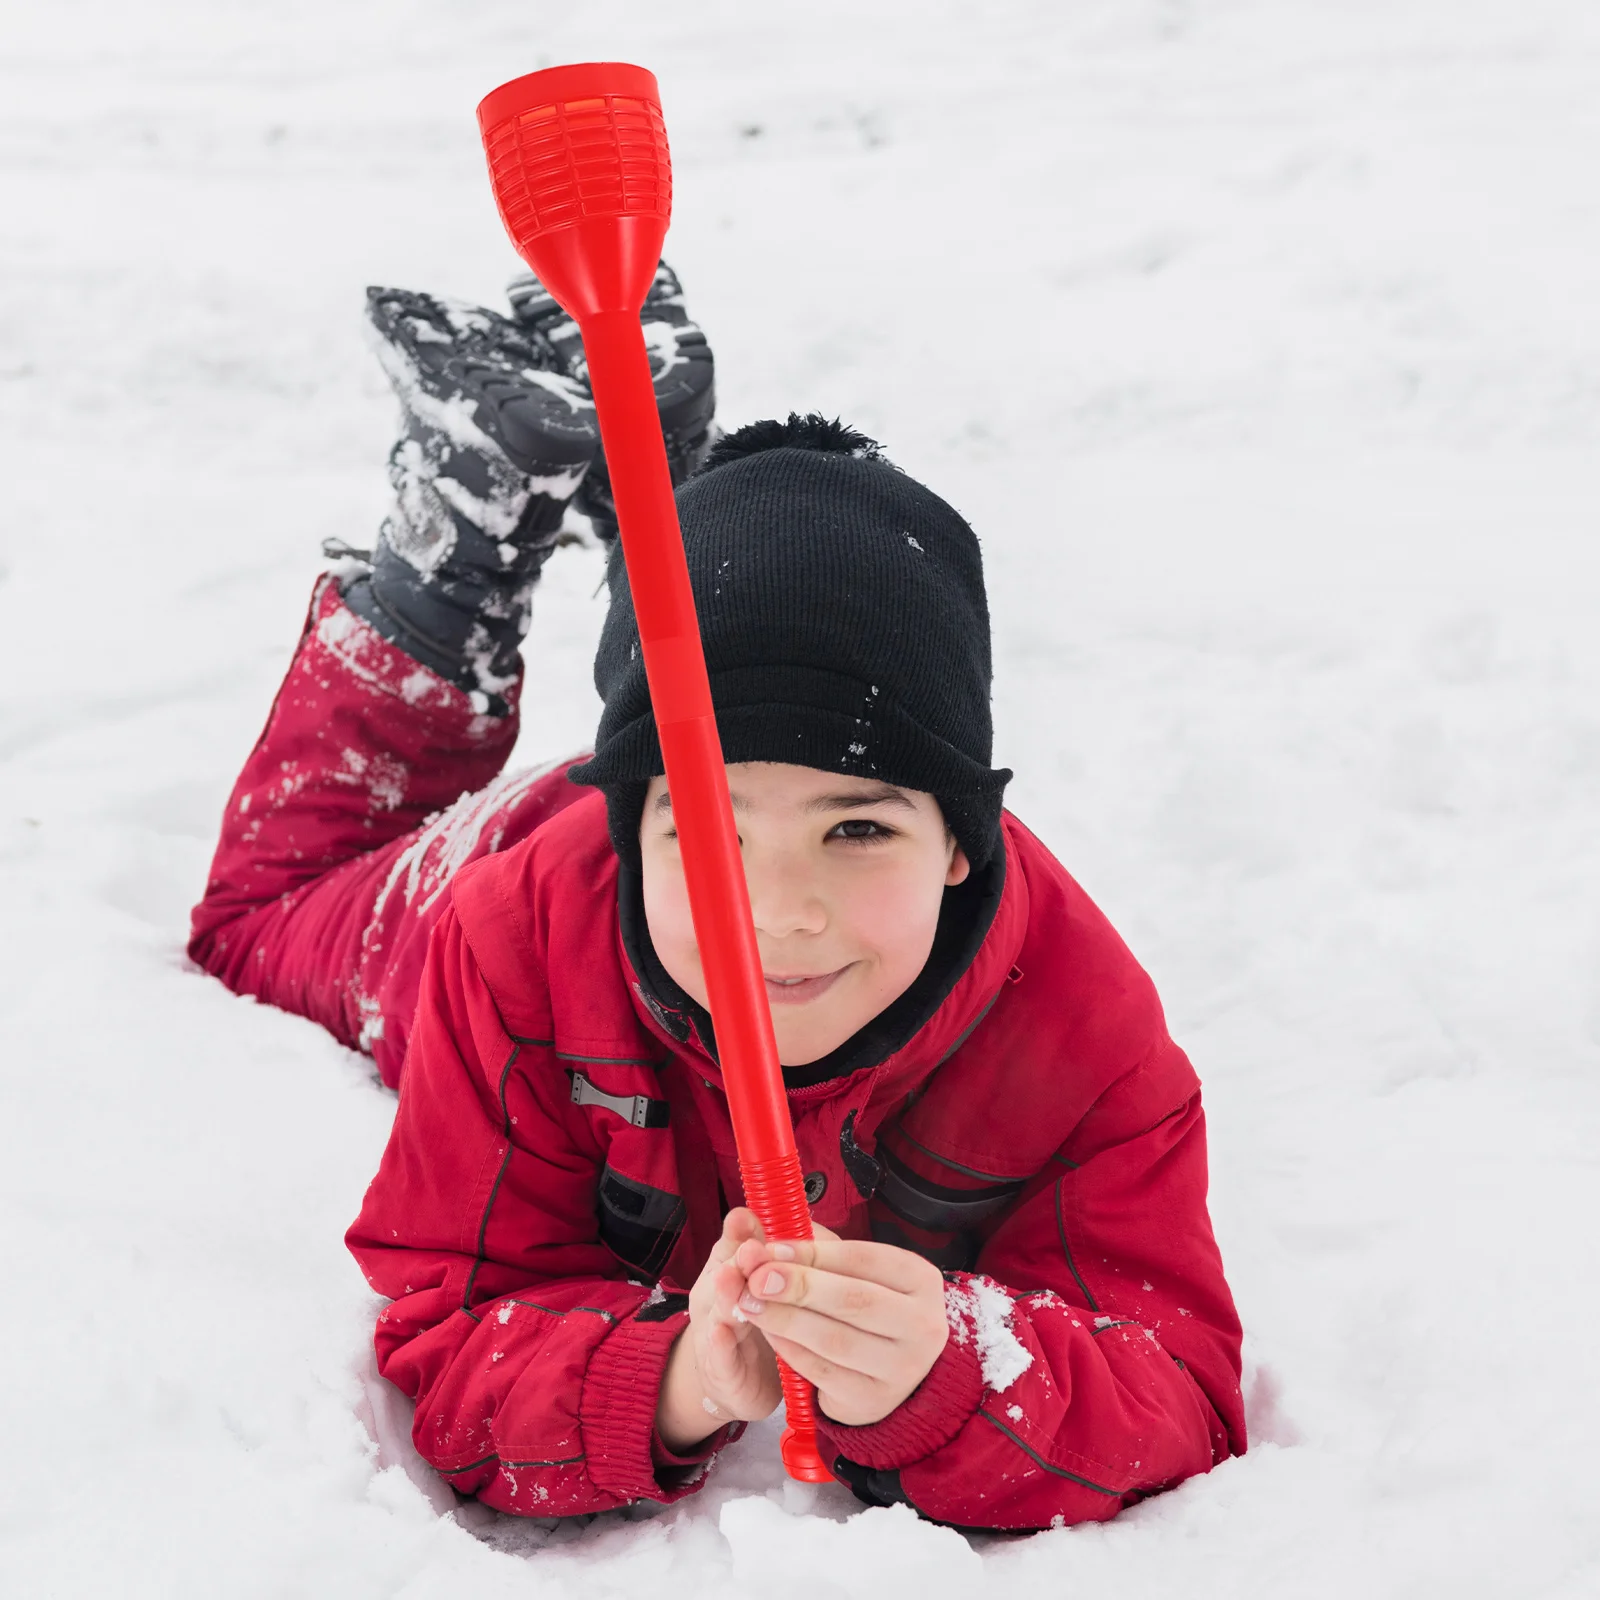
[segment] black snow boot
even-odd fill
[[[689,318],[680,281],[665,261],[660,263],[641,312],[672,481],[677,487],[700,466],[715,439],[714,356],[702,330]],[[517,321],[549,351],[550,359],[588,393],[588,375],[578,328],[532,273],[513,278],[507,292]],[[575,508],[590,518],[597,534],[609,547],[617,535],[615,506],[602,449],[577,493]]]
[[[528,626],[533,586],[557,539],[565,510],[597,455],[599,436],[591,394],[564,371],[548,344],[505,317],[478,307],[405,290],[369,287],[367,315],[377,353],[401,403],[403,427],[388,464],[396,502],[383,524],[369,570],[346,582],[343,593],[350,608],[417,660],[468,692],[480,712],[507,714],[506,694],[517,679],[519,643]]]

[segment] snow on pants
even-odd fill
[[[466,695],[386,641],[344,606],[331,577],[315,589],[296,653],[267,721],[230,795],[204,898],[193,912],[189,954],[233,990],[318,1022],[345,1045],[371,1053],[385,1084],[398,1084],[430,931],[444,909],[453,873],[477,857],[510,846],[589,791],[564,775],[575,756],[545,769],[501,775],[517,734],[517,712],[499,719],[475,713]]]

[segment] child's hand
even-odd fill
[[[775,1410],[782,1397],[773,1352],[756,1326],[734,1311],[747,1288],[745,1274],[733,1263],[736,1252],[746,1245],[759,1247],[764,1235],[753,1211],[737,1207],[726,1216],[722,1233],[689,1295],[690,1326],[675,1342],[663,1379],[656,1428],[667,1448],[682,1452],[729,1421],[763,1419]]]
[[[737,1246],[732,1269],[749,1284],[739,1303],[780,1357],[817,1387],[822,1413],[843,1425],[875,1423],[897,1407],[923,1381],[948,1339],[944,1279],[938,1268],[908,1250],[870,1241],[842,1241],[820,1227],[814,1240],[767,1243],[755,1236]]]

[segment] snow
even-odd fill
[[[1600,1590],[1600,1387],[1592,1377],[1600,1107],[1600,539],[1600,205],[1600,13],[1586,0],[1093,0],[780,8],[609,0],[585,6],[75,0],[12,15],[0,72],[0,412],[9,496],[0,542],[0,1223],[6,1242],[0,1592],[83,1596],[501,1594],[809,1597],[922,1586],[931,1594],[1590,1596]],[[514,265],[488,193],[472,110],[487,88],[541,64],[606,56],[642,60],[661,76],[678,175],[670,257],[715,348],[726,421],[814,407],[854,422],[971,516],[985,542],[995,629],[997,762],[1017,769],[1010,801],[1087,885],[1146,964],[1207,1084],[1214,1220],[1246,1324],[1253,1452],[1104,1526],[977,1541],[780,1479],[776,1423],[753,1428],[682,1507],[567,1528],[464,1513],[406,1451],[403,1408],[369,1373],[373,1300],[341,1247],[394,1110],[364,1064],[300,1021],[236,1000],[186,967],[181,942],[229,787],[287,663],[325,536],[367,546],[385,509],[393,403],[360,333],[364,285],[405,284],[492,303]],[[556,761],[591,738],[599,554],[558,550],[536,596],[522,762]]]
[[[952,1336],[958,1344],[972,1343],[979,1360],[986,1389],[1001,1394],[1032,1365],[1033,1357],[1018,1338],[1013,1326],[1014,1303],[1000,1285],[978,1275],[958,1284],[947,1285],[945,1293],[946,1309]]]
[[[389,873],[374,897],[371,928],[375,928],[385,904],[397,889],[409,906],[421,895],[424,909],[434,903],[448,886],[456,871],[470,859],[482,837],[483,829],[493,817],[512,805],[555,765],[549,762],[531,767],[519,765],[509,768],[471,797],[427,819],[408,846],[396,856]]]
[[[658,382],[672,372],[677,366],[687,364],[689,358],[682,354],[677,334],[678,330],[671,322],[648,321],[643,323],[643,331],[646,348],[651,361],[651,370]]]

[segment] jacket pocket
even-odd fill
[[[608,1164],[602,1170],[598,1186],[600,1239],[619,1259],[653,1279],[657,1277],[676,1243],[686,1220],[686,1207],[680,1195],[657,1188],[621,1174]]]

